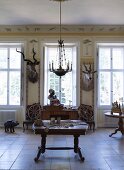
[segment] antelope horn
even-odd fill
[[[81,71],[86,74],[88,72],[85,71]]]
[[[32,50],[33,54],[34,64],[37,64],[38,66],[39,62],[40,61],[37,61],[36,57],[35,59],[36,52],[34,51],[34,47]]]
[[[96,73],[98,71],[92,71],[92,73]]]
[[[91,71],[92,70],[91,63],[89,63],[89,71]]]
[[[23,52],[17,50],[17,47],[16,50],[17,52],[21,53],[22,57],[23,55],[23,60],[28,62],[31,63],[32,63],[32,61],[27,59],[25,59],[25,56]]]
[[[36,63],[37,61],[35,58],[36,52],[34,51],[34,47],[32,50],[33,54],[33,58]]]
[[[85,62],[84,64],[85,70],[88,71],[87,66],[86,67]]]

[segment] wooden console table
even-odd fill
[[[118,124],[118,128],[115,129],[115,133],[114,131],[113,133],[109,135],[110,137],[114,134],[116,134],[119,130],[122,134],[123,135],[124,134],[124,130],[123,123],[124,114],[120,115],[118,114],[120,113],[115,113],[111,114],[111,112],[108,112],[104,113],[105,115],[106,116],[114,118],[118,118],[119,119]]]
[[[38,147],[38,151],[37,156],[33,159],[37,162],[41,154],[45,153],[45,149],[54,150],[68,150],[73,149],[75,153],[77,153],[82,161],[84,161],[84,157],[83,157],[80,149],[78,145],[78,139],[80,135],[85,135],[86,133],[87,128],[88,130],[88,125],[86,123],[79,120],[74,120],[69,122],[68,120],[61,120],[61,123],[57,125],[54,125],[50,126],[50,121],[46,120],[43,121],[44,126],[35,126],[33,123],[33,129],[35,133],[36,134],[40,134],[41,136],[41,146]],[[73,135],[74,137],[74,147],[46,147],[46,139],[47,135]],[[70,126],[67,127],[67,126],[70,122],[71,123]]]
[[[79,118],[78,114],[78,110],[76,109],[68,109],[62,108],[64,109],[54,109],[56,110],[52,109],[48,109],[48,110],[43,109],[41,112],[41,119],[44,120],[50,120],[51,117],[56,117],[54,118],[59,117],[61,117],[61,119],[65,119],[76,120]]]

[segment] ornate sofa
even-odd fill
[[[68,109],[66,108],[62,105],[49,105],[41,106],[40,103],[35,103],[31,105],[27,105],[26,110],[26,118],[23,122],[23,131],[24,133],[25,129],[28,129],[28,126],[33,124],[35,120],[39,119],[44,120],[50,120],[52,116],[53,117],[56,119],[59,117],[62,119],[70,119],[74,120],[75,118],[75,120],[79,118],[78,115],[78,110],[76,109]]]

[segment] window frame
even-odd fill
[[[113,78],[112,74],[115,73],[123,73],[123,86],[124,84],[124,66],[123,69],[116,69],[112,68],[112,61],[113,63],[112,59],[113,61],[112,50],[115,48],[123,48],[123,67],[124,65],[124,44],[122,43],[98,43],[97,46],[97,69],[98,73],[97,84],[97,107],[103,109],[111,109],[113,100]],[[109,72],[110,74],[110,104],[106,105],[100,105],[99,97],[100,95],[100,89],[99,80],[100,74],[100,70],[102,70],[101,73],[102,71]],[[103,48],[110,48],[111,54],[111,58],[110,62],[111,64],[110,69],[100,69],[99,66],[99,51],[100,47]],[[122,96],[119,97],[123,97],[124,99],[124,85],[123,87],[123,92]]]
[[[45,77],[45,72],[48,72],[48,69],[49,65],[47,59],[45,61],[45,56],[47,56],[47,50],[44,49],[47,48],[50,46],[51,49],[52,45],[54,47],[56,46],[57,48],[57,44],[55,43],[50,43],[46,42],[48,43],[44,43],[43,48],[43,55],[44,57],[42,58],[44,63],[43,74],[43,79],[45,80],[44,83],[44,87],[46,87],[47,87],[47,90],[44,90],[44,88],[43,89],[44,94],[42,95],[44,96],[43,99],[43,105],[46,104],[48,104],[48,99],[45,99],[48,97],[48,82]],[[75,61],[72,61],[72,66],[76,60],[75,67],[74,69],[76,68],[77,70],[73,70],[73,71],[72,70],[73,74],[75,74],[76,79],[76,83],[74,87],[75,89],[76,96],[74,101],[75,103],[74,105],[72,104],[73,106],[77,105],[79,105],[79,97],[78,99],[79,93],[79,89],[77,89],[79,81],[78,80],[79,76],[77,76],[79,73],[80,68],[78,67],[77,67],[79,63],[78,56],[78,50],[77,43],[68,43],[66,44],[65,42],[65,47],[71,47],[75,48],[76,54],[75,53],[76,57]],[[73,85],[72,88],[73,90]],[[73,67],[71,68],[73,69]],[[73,79],[72,80],[73,82]],[[73,101],[73,98],[72,99]]]
[[[8,87],[9,89],[9,84],[8,84],[9,82],[7,81],[7,104],[5,105],[0,105],[0,108],[8,108],[13,109],[18,108],[23,105],[24,101],[24,75],[23,77],[24,73],[24,63],[22,57],[21,58],[20,69],[12,69],[8,68],[8,65],[6,69],[2,69],[7,71],[7,74],[9,74],[9,72],[14,71],[18,71],[16,70],[20,71],[20,104],[18,105],[12,105],[8,103],[9,99],[9,92]],[[10,48],[20,48],[22,52],[23,50],[23,43],[15,42],[0,42],[0,48],[5,48],[9,49],[7,51],[7,54],[8,52],[7,57],[8,58],[7,65],[10,61],[9,55],[10,51]],[[1,69],[0,69],[1,72],[3,70]],[[7,78],[9,78],[8,75]]]

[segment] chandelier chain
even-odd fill
[[[72,62],[70,65],[68,60],[68,64],[66,60],[65,49],[64,44],[64,40],[62,40],[62,34],[61,36],[62,32],[62,28],[61,17],[62,19],[61,14],[61,2],[68,1],[66,0],[52,0],[55,1],[60,2],[60,28],[59,26],[60,30],[59,29],[60,33],[60,39],[58,41],[58,51],[59,49],[58,56],[58,61],[59,63],[58,68],[54,68],[54,64],[52,60],[52,67],[50,63],[49,67],[49,71],[54,73],[58,76],[60,76],[60,77],[65,75],[67,73],[72,71]]]

